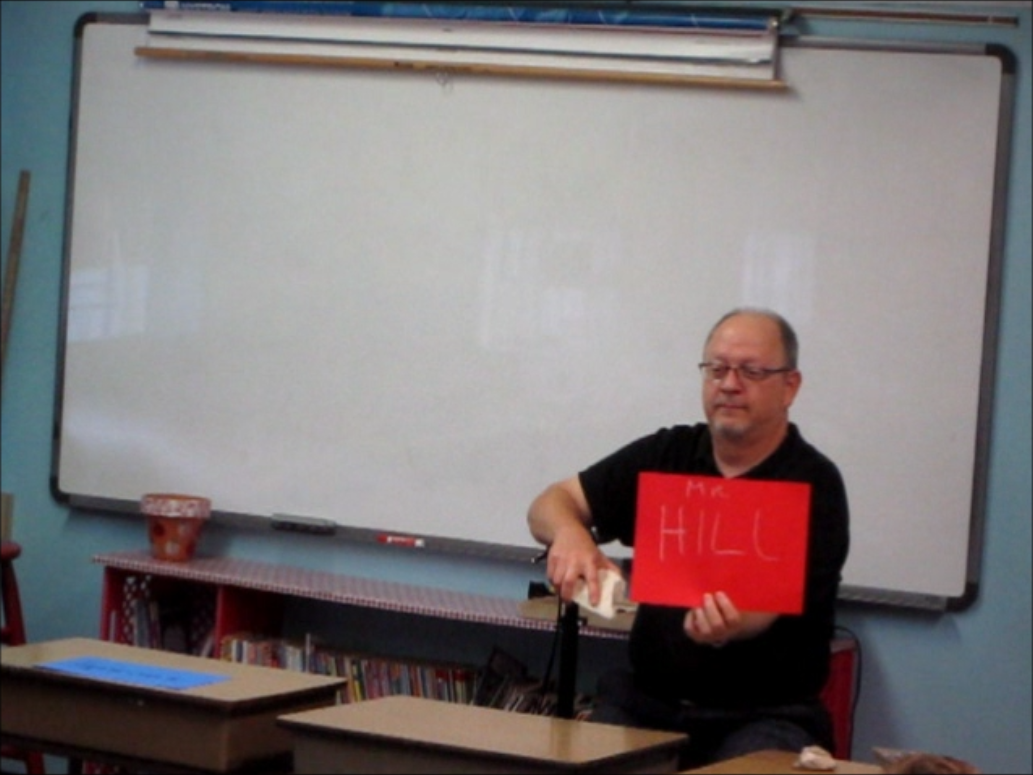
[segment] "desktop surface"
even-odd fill
[[[275,724],[277,715],[333,704],[344,680],[153,650],[83,638],[74,638],[5,648],[0,653],[0,679],[4,699],[0,713],[0,729],[5,740],[36,744],[42,749],[67,754],[81,751],[83,758],[111,756],[209,771],[228,771],[252,762],[290,754],[291,736]],[[217,679],[209,683],[177,689],[66,672],[53,666],[80,662],[85,658],[122,668],[128,673],[174,674]]]
[[[683,771],[700,775],[798,775],[816,771],[794,766],[799,754],[784,751],[768,750],[749,754],[702,767]],[[877,765],[845,760],[836,760],[836,769],[821,771],[829,775],[877,775],[885,772]]]
[[[684,735],[533,715],[404,696],[396,696],[282,716],[279,722],[295,734],[295,764],[298,771],[341,772],[387,771],[394,772],[673,772],[676,768],[678,748],[685,739]]]

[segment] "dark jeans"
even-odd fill
[[[681,752],[679,769],[695,767],[761,750],[773,749],[797,752],[807,745],[820,745],[831,751],[833,747],[832,725],[828,712],[819,700],[791,705],[746,709],[721,709],[703,708],[684,702],[662,700],[646,694],[636,686],[628,670],[615,670],[600,676],[596,704],[589,718],[595,722],[686,733],[689,739]]]

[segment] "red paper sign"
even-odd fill
[[[703,593],[724,591],[739,610],[799,614],[803,607],[811,488],[810,484],[643,472],[639,478],[638,502],[631,598],[638,602],[687,607],[701,606]]]

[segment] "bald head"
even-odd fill
[[[725,323],[731,319],[740,316],[750,316],[769,320],[777,329],[784,360],[783,365],[792,369],[798,369],[799,348],[798,339],[794,329],[784,317],[769,309],[749,307],[740,307],[725,313],[714,325],[708,334],[704,347],[704,353],[710,344],[716,332]]]

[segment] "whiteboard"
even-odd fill
[[[1007,58],[984,52],[793,45],[780,54],[784,92],[320,68],[144,60],[133,55],[147,28],[105,18],[81,25],[69,183],[60,370],[52,482],[56,497],[77,506],[133,510],[144,492],[173,491],[209,496],[217,513],[263,518],[287,513],[327,520],[347,536],[407,535],[426,538],[427,546],[533,549],[524,514],[539,490],[660,426],[702,420],[697,364],[708,327],[732,306],[761,304],[782,312],[799,331],[804,382],[791,415],[806,437],[838,463],[846,480],[852,512],[852,542],[843,595],[909,605],[959,606],[976,591],[998,294],[994,203]]]

